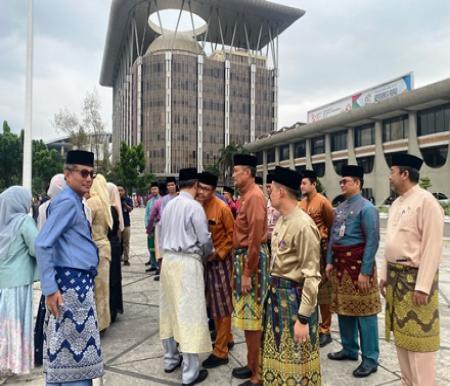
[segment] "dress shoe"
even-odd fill
[[[155,275],[153,280],[156,281],[160,281],[160,276],[159,275]]]
[[[182,383],[182,386],[192,386],[199,383],[203,382],[207,377],[208,375],[208,371],[204,369],[201,369],[198,376],[193,382],[189,383]]]
[[[340,350],[342,351],[328,353],[328,358],[332,360],[342,361],[343,360],[347,360],[356,361],[359,359],[356,357],[352,357],[347,354],[346,354],[344,350]]]
[[[320,347],[324,347],[333,341],[330,334],[321,333],[320,335],[319,333],[319,343]]]
[[[202,364],[203,367],[208,369],[210,368],[214,368],[223,365],[228,364],[229,360],[228,358],[220,358],[216,356],[213,354],[211,354]]]
[[[233,341],[231,342],[229,342],[227,346],[229,351],[231,351],[233,348],[235,344],[235,342]]]
[[[172,369],[164,369],[164,372],[167,373],[171,373],[173,372],[182,365],[183,360],[183,356],[182,358],[181,354],[178,362]]]
[[[232,376],[239,379],[246,379],[251,377],[252,375],[252,371],[247,367],[249,366],[245,366],[241,367],[238,367],[233,369],[232,372]]]
[[[353,376],[357,378],[363,378],[367,377],[371,374],[377,372],[377,365],[374,365],[363,361],[353,372]]]
[[[157,271],[157,268],[153,267],[151,267],[147,269],[146,268],[145,272],[152,272]]]
[[[241,386],[262,386],[262,383],[255,383],[257,384],[250,382],[252,381],[248,380],[244,382],[238,385]]]
[[[130,262],[128,261],[124,261],[123,264],[125,266],[130,266]]]
[[[150,260],[149,262],[148,260],[145,264],[145,266],[150,266],[151,264]]]

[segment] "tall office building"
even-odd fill
[[[216,163],[222,148],[232,143],[242,144],[253,141],[261,135],[277,129],[278,79],[278,35],[304,14],[302,10],[279,5],[263,0],[164,0],[113,0],[103,61],[100,83],[113,88],[113,157],[117,160],[121,141],[133,145],[143,142],[149,171],[161,176],[175,174],[181,168],[194,166],[201,170]],[[168,30],[161,22],[160,12],[167,9],[180,10],[175,30]],[[192,21],[192,30],[180,31],[178,27],[182,12],[188,12]],[[200,26],[194,25],[194,14],[206,22]],[[160,23],[152,22],[155,13]]]

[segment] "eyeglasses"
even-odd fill
[[[81,177],[85,179],[89,176],[93,179],[96,177],[96,172],[93,170],[81,169],[76,169],[73,171],[76,171],[80,173]]]
[[[352,180],[348,179],[342,179],[339,181],[339,185],[345,185]]]

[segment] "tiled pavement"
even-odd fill
[[[108,329],[102,340],[105,358],[106,373],[103,379],[103,384],[112,386],[153,385],[180,385],[180,369],[171,374],[165,374],[162,367],[162,349],[158,336],[158,283],[153,281],[144,271],[144,263],[147,259],[146,242],[143,226],[143,208],[132,211],[131,266],[123,268],[123,283],[125,314],[119,316],[117,322]],[[359,380],[354,378],[351,373],[356,366],[354,362],[346,362],[342,363],[329,361],[325,356],[329,352],[340,348],[336,317],[333,318],[333,343],[321,350],[323,386],[337,385],[362,386],[400,385],[398,364],[393,343],[384,342],[384,312],[379,317],[381,355],[378,372],[365,379]],[[450,241],[446,241],[443,260],[440,270],[441,349],[438,355],[437,372],[440,386],[450,385],[450,372],[447,367],[450,362]],[[236,330],[235,335],[236,345],[232,352],[229,364],[210,371],[207,380],[201,384],[206,386],[219,385],[227,385],[234,386],[239,384],[238,380],[232,379],[230,370],[235,366],[245,364],[245,345],[242,334]],[[29,376],[0,378],[0,385],[13,385],[34,386],[43,385],[42,368],[37,368]],[[378,257],[382,256],[383,244],[378,252]],[[40,295],[36,289],[36,299]]]

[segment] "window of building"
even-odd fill
[[[450,103],[447,104],[420,111],[417,114],[417,120],[418,136],[421,136],[450,130]]]
[[[426,164],[431,167],[436,168],[443,166],[446,163],[448,151],[448,145],[441,146],[437,146],[422,148],[421,151],[423,158]]]
[[[406,151],[398,151],[400,152],[385,153],[385,157],[388,167],[390,167],[392,163],[392,158],[394,154],[405,154],[408,152]]]
[[[323,177],[325,174],[325,163],[317,163],[312,165],[313,169],[316,173],[318,177]]]
[[[318,137],[311,139],[311,154],[314,155],[319,154],[323,154],[325,151],[325,137],[323,136],[319,136],[321,137]]]
[[[262,165],[263,163],[263,153],[261,152],[256,152],[255,157],[256,155],[257,161],[257,165]]]
[[[266,152],[267,159],[267,163],[271,163],[275,162],[275,150],[273,147],[272,149],[268,149]]]
[[[300,166],[295,166],[295,169],[298,173],[302,173],[305,169],[306,171],[306,165],[298,165]]]
[[[367,146],[375,144],[375,139],[374,124],[370,123],[362,126],[356,127],[354,129],[354,146],[357,147]]]
[[[347,165],[348,165],[348,159],[343,159],[341,160],[337,160],[333,161],[333,165],[335,170],[338,175],[342,175],[342,168]]]
[[[304,140],[302,141],[301,141],[294,143],[294,158],[301,158],[306,156],[306,141]]]
[[[368,156],[366,157],[359,157],[356,159],[359,166],[363,168],[365,174],[366,173],[367,174],[372,172],[374,164],[374,156]]]
[[[283,145],[279,147],[279,151],[280,161],[289,160],[289,144],[285,145]]]
[[[347,149],[347,130],[342,130],[331,135],[331,151],[336,151],[343,150]]]
[[[387,142],[399,140],[408,138],[408,128],[409,130],[408,121],[408,115],[383,120],[383,142]]]

